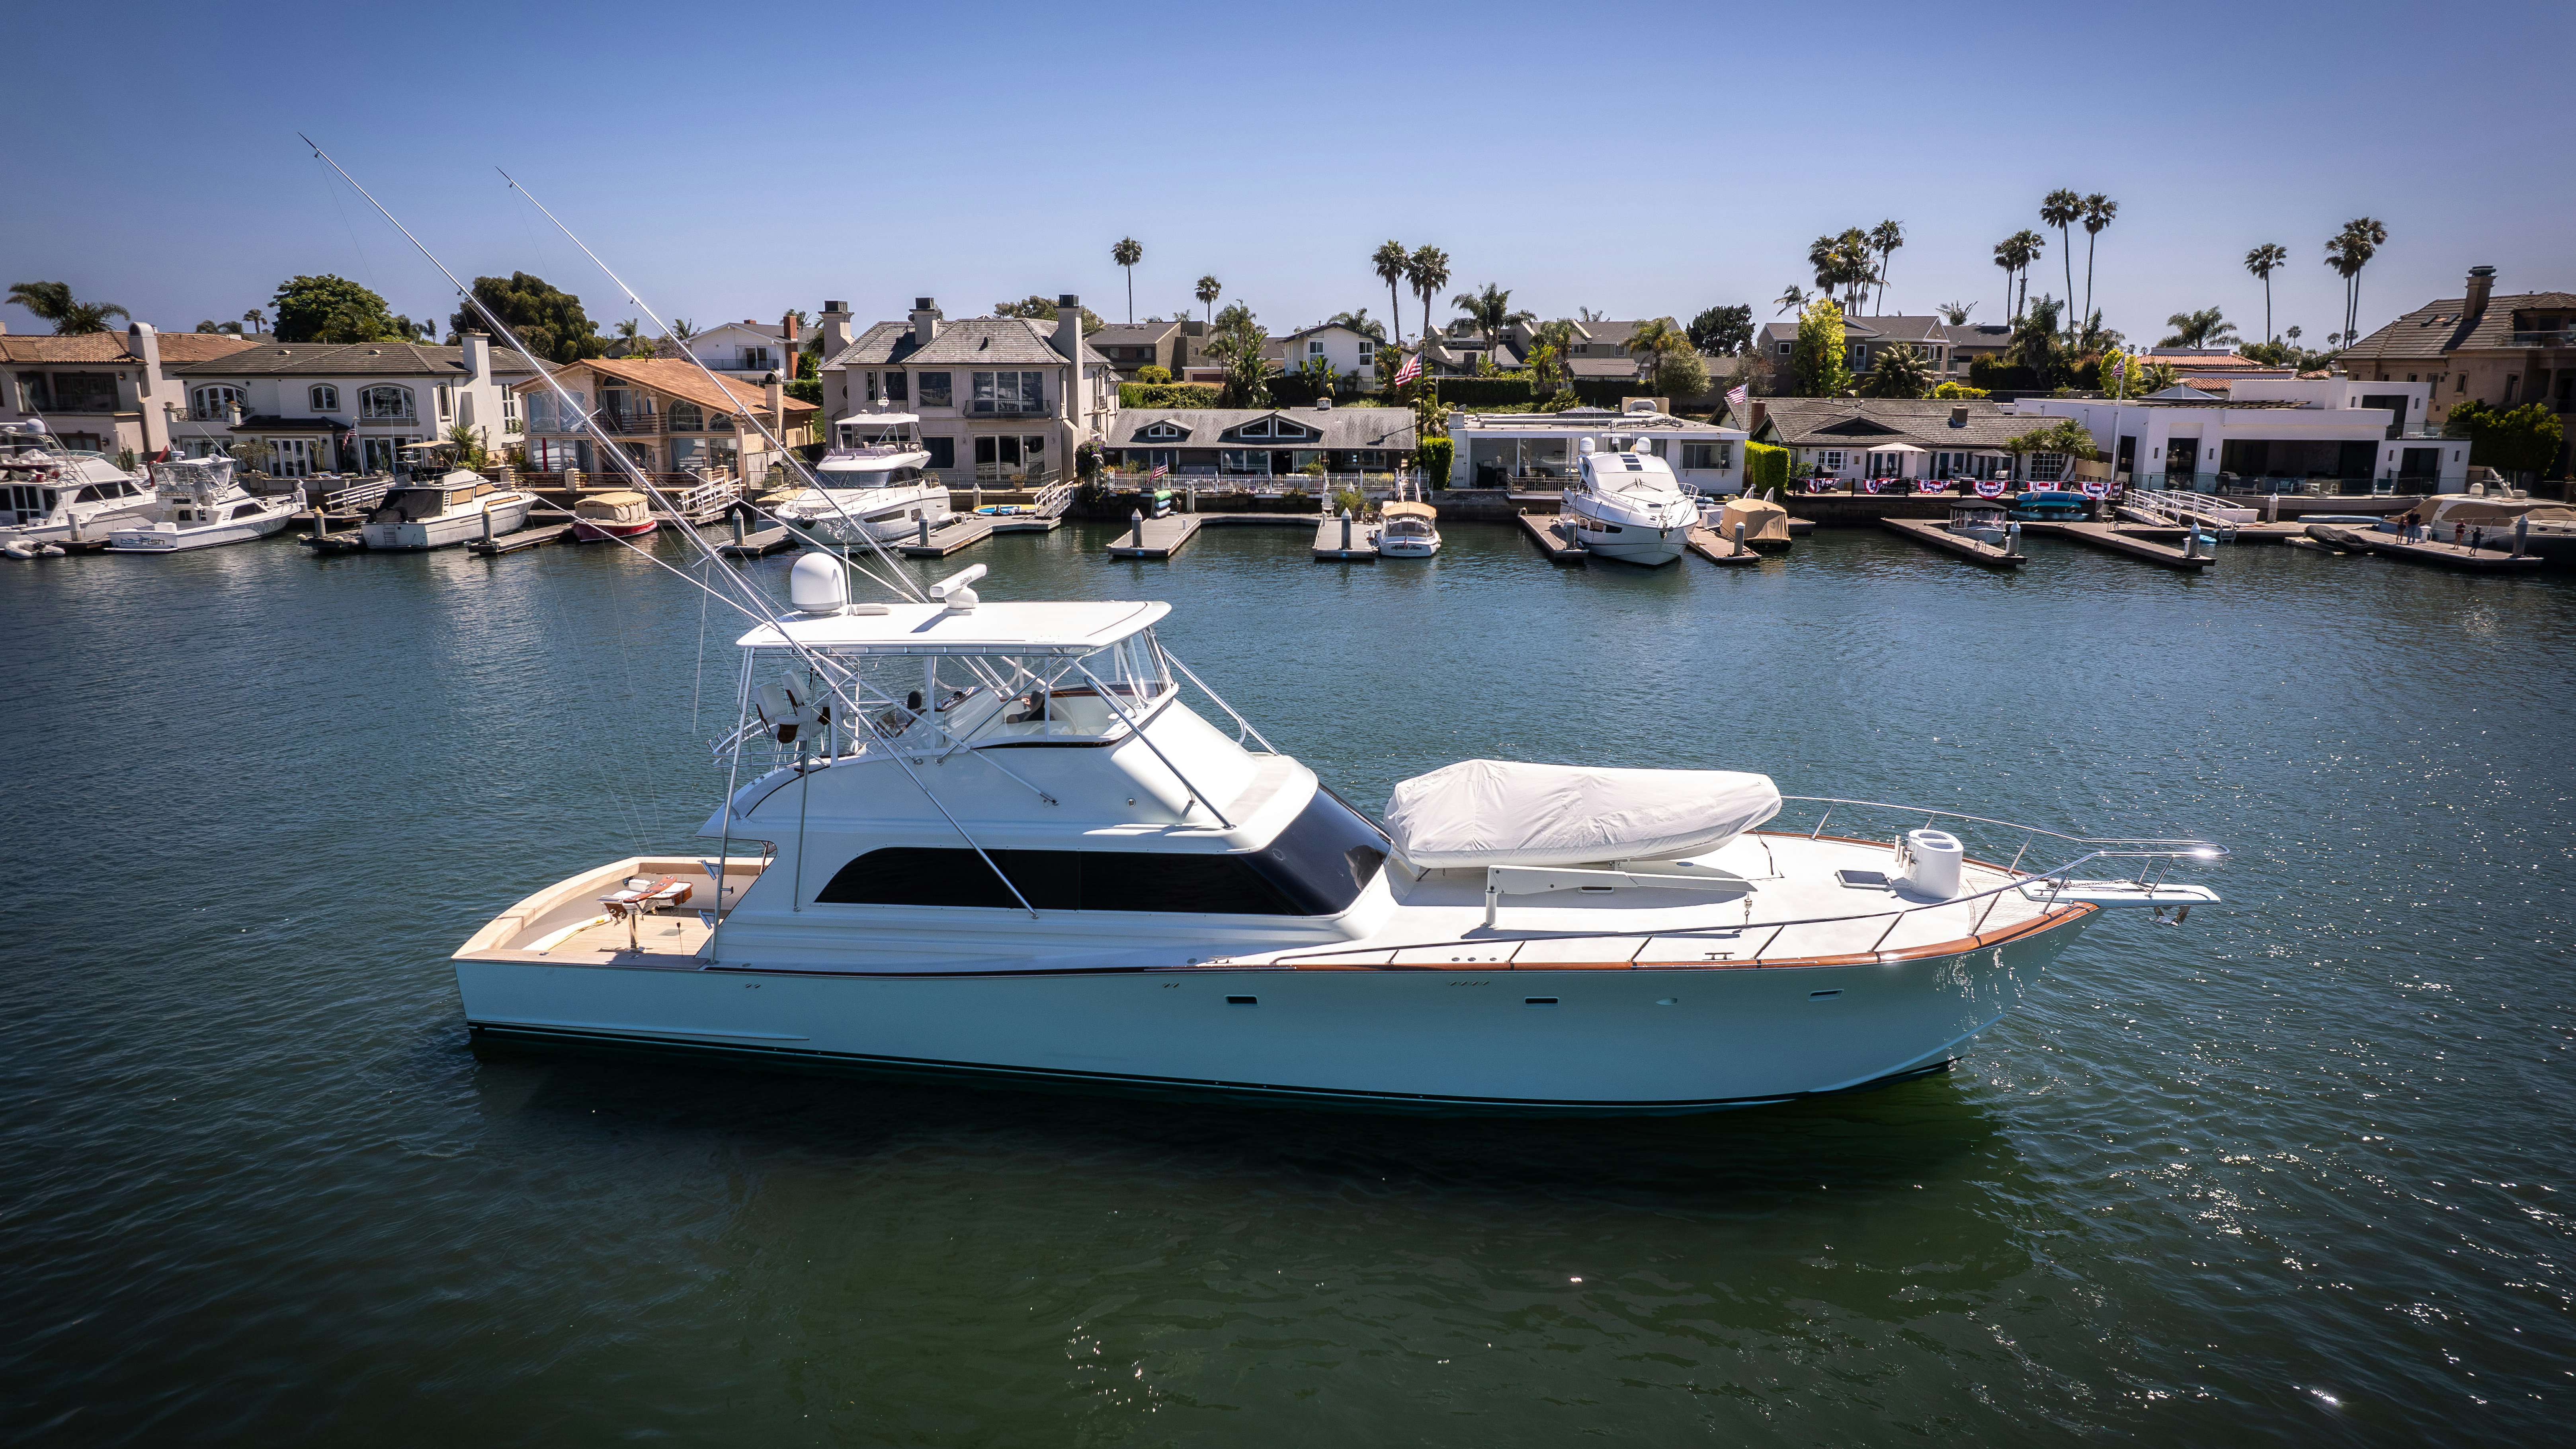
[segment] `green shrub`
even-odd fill
[[[1176,384],[1120,383],[1119,388],[1121,408],[1152,408],[1197,409],[1218,407],[1220,388],[1211,384]]]
[[[1501,405],[1534,403],[1538,397],[1532,377],[1525,373],[1499,375],[1490,377],[1440,378],[1437,384],[1439,402],[1445,406],[1473,409]]]
[[[1151,385],[1168,384],[1173,380],[1171,372],[1158,364],[1147,364],[1137,368],[1135,381],[1141,384]]]
[[[1776,487],[1785,491],[1790,480],[1790,452],[1786,448],[1749,441],[1745,446],[1744,476],[1746,492],[1750,494],[1763,494]]]
[[[1943,381],[1934,387],[1931,394],[1932,398],[1965,400],[1982,399],[1990,396],[1986,389],[1970,386],[1953,381]]]
[[[1615,379],[1579,379],[1573,382],[1573,389],[1582,406],[1618,408],[1626,396],[1643,395],[1645,386],[1636,381]]]
[[[2033,369],[2023,365],[2006,363],[1999,358],[1981,356],[1971,360],[1969,381],[1977,388],[1990,392],[1995,390],[2036,391],[2040,385]]]
[[[1445,437],[1419,439],[1415,452],[1415,464],[1432,488],[1447,488],[1454,454],[1454,440]]]

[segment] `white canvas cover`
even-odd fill
[[[1731,771],[1592,768],[1477,759],[1399,782],[1390,798],[1384,823],[1399,854],[1424,870],[1497,866],[1573,866],[1615,860],[1669,860],[1705,853],[1770,819],[1781,808],[1781,797],[1769,776]]]

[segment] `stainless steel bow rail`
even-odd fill
[[[2068,893],[2090,885],[2114,884],[2135,889],[2141,896],[2132,903],[2158,905],[2152,894],[2175,861],[2217,864],[2231,854],[2223,846],[2202,839],[2090,838],[1960,812],[1833,797],[1783,796],[1783,802],[1826,806],[1805,839],[1821,839],[1824,825],[1837,810],[1878,810],[1922,819],[1925,828],[1943,820],[2019,832],[2024,836],[2002,883],[1983,891],[1874,911],[1717,925],[1610,931],[1504,932],[1489,930],[1442,940],[1279,952],[1298,963],[1344,956],[1450,949],[1491,949],[1503,943],[1576,939],[1637,940],[1641,950],[1648,939],[1740,940],[1755,930],[1772,932],[1744,961],[1758,964],[1780,932],[1792,927],[1839,924],[1885,918],[1888,924],[1864,954],[1877,955],[1899,924],[1917,914],[1985,901],[1969,934],[1979,936],[2003,894],[2018,891],[2038,902],[2044,919]],[[2081,848],[2081,853],[2045,871],[2021,872],[2018,864],[2042,838]],[[2136,860],[2138,874],[2113,882],[2079,882],[2073,872],[2097,861]],[[1799,835],[1791,830],[1752,833],[1745,838],[1762,842],[1765,835]],[[2043,881],[2050,884],[2045,897],[2030,897],[2028,888]],[[2191,900],[2172,901],[2187,910]]]

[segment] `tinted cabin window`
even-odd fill
[[[1346,908],[1382,865],[1387,839],[1372,824],[1326,790],[1319,790],[1299,817],[1262,851],[1231,854],[1190,854],[1126,851],[991,851],[992,859],[1038,910],[1098,910],[1289,916],[1334,914]],[[895,847],[870,851],[843,866],[815,897],[817,902],[1015,909],[1018,903],[1002,879],[970,848]]]

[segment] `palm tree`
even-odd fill
[[[2302,329],[2295,324],[2286,329],[2283,335],[2294,347],[2302,334]]]
[[[1444,251],[1427,244],[1416,249],[1406,262],[1406,274],[1412,290],[1422,298],[1423,337],[1427,340],[1433,330],[1430,315],[1434,297],[1449,284],[1451,277],[1448,255]]]
[[[697,335],[698,329],[686,318],[673,318],[669,325],[670,336],[676,341],[684,343]]]
[[[2265,294],[2266,318],[2266,341],[2276,340],[2277,336],[2272,327],[2272,299],[2269,280],[2274,271],[2288,259],[2289,254],[2286,248],[2278,244],[2266,243],[2251,249],[2244,257],[2243,264],[2248,271],[2263,282]]]
[[[1879,257],[1878,273],[1879,295],[1873,311],[1883,310],[1885,275],[1892,252],[1904,245],[1905,240],[1901,224],[1893,219],[1881,221],[1869,234],[1869,241]]]
[[[1869,374],[1861,382],[1862,395],[1883,398],[1919,399],[1928,396],[1935,380],[1925,359],[1910,344],[1898,343],[1879,352]]]
[[[2362,270],[2387,238],[2386,225],[2366,216],[2349,221],[2336,238],[2327,244],[2327,263],[2345,279],[2346,301],[2343,336],[2347,343],[2358,340],[2358,279]]]
[[[1213,304],[1222,294],[1222,285],[1214,274],[1204,274],[1195,284],[1194,296],[1207,308],[1210,325],[1213,326]]]
[[[261,309],[253,308],[246,311],[241,319],[249,331],[256,332],[264,330],[266,323],[266,315]]]
[[[2239,340],[2233,324],[2225,321],[2220,308],[2212,307],[2190,312],[2181,312],[2168,316],[2168,325],[2175,331],[2157,345],[2167,347],[2202,348],[2232,343]]]
[[[2061,188],[2049,193],[2043,200],[2039,213],[2044,225],[2057,227],[2061,232],[2062,251],[2069,291],[2067,301],[2071,306],[2074,295],[2071,268],[2071,226],[2083,217],[2083,199],[2070,189]]]
[[[2117,217],[2118,203],[2104,194],[2094,193],[2084,197],[2081,204],[2083,209],[2082,222],[2088,234],[2087,273],[2084,314],[2099,324],[2092,307],[2095,238]]]
[[[1536,321],[1534,313],[1510,308],[1510,291],[1489,282],[1479,291],[1462,293],[1453,298],[1453,303],[1477,329],[1484,339],[1489,360],[1498,343],[1500,332],[1517,322]]]
[[[2064,344],[2058,332],[2062,303],[2044,293],[2041,299],[2028,303],[2026,315],[2015,322],[2007,354],[2013,361],[2032,370],[2040,388],[2056,386],[2065,358]]]
[[[626,319],[616,324],[612,330],[612,337],[625,345],[618,354],[622,357],[634,358],[643,344],[639,322],[635,319]]]
[[[1127,271],[1128,318],[1131,325],[1133,321],[1133,267],[1141,261],[1143,254],[1142,246],[1131,237],[1125,237],[1114,244],[1112,250],[1112,261]]]
[[[1379,246],[1371,256],[1372,271],[1389,287],[1396,342],[1402,342],[1399,284],[1405,279],[1410,254],[1401,242],[1391,239]]]
[[[67,284],[55,281],[14,284],[5,300],[21,306],[40,319],[53,323],[55,335],[63,336],[102,333],[109,330],[107,319],[111,317],[130,318],[129,310],[118,304],[81,302],[75,298]]]
[[[2040,234],[2025,228],[2013,234],[1997,245],[1994,254],[1995,264],[2007,271],[2008,301],[2012,301],[2012,317],[2019,319],[2027,301],[2028,270],[2044,252],[2045,240]],[[2018,297],[2013,294],[2013,281],[2017,276],[2020,282]]]
[[[1809,295],[1803,288],[1793,283],[1784,289],[1783,293],[1776,300],[1778,304],[1778,315],[1803,309],[1809,300]]]
[[[1949,325],[1958,326],[1966,324],[1977,303],[1972,301],[1964,303],[1956,302],[1945,302],[1938,305],[1937,310]]]

